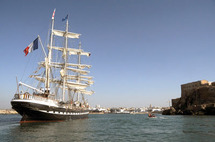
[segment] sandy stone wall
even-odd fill
[[[14,110],[10,109],[6,109],[4,110],[0,110],[0,114],[19,114]]]
[[[200,87],[205,86],[209,86],[211,83],[206,80],[202,80],[198,81],[185,84],[182,84],[181,87],[181,98],[186,97],[192,93],[192,92]]]

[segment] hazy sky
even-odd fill
[[[0,108],[11,108],[10,102],[16,90],[16,76],[24,82],[23,74],[29,75],[27,70],[31,60],[39,51],[34,52],[25,57],[23,51],[26,46],[35,39],[37,35],[40,35],[45,46],[47,42],[47,33],[50,26],[52,12],[56,7],[55,24],[56,29],[64,30],[65,26],[61,19],[69,14],[70,31],[82,34],[81,38],[82,46],[86,51],[90,51],[92,55],[87,62],[92,65],[91,71],[90,75],[94,76],[95,84],[91,87],[96,93],[92,96],[88,98],[89,102],[93,107],[97,104],[107,107],[113,106],[136,107],[149,106],[149,104],[156,106],[168,106],[168,101],[174,98],[180,97],[181,92],[180,87],[181,84],[204,79],[215,82],[215,0],[89,0],[31,0],[1,0],[0,3],[0,66]]]

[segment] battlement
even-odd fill
[[[209,86],[213,83],[206,81],[208,80],[201,80],[199,81],[193,82],[185,84],[182,84],[181,87],[181,98],[187,97],[190,93],[191,94],[192,91],[198,89],[200,87],[205,86]]]

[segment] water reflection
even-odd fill
[[[12,134],[11,141],[20,141],[24,142],[35,141],[57,141],[71,141],[69,140],[78,141],[85,141],[87,138],[86,132],[88,131],[89,127],[88,123],[88,119],[85,119],[81,120],[74,120],[63,122],[45,122],[27,123],[23,123],[19,125],[14,126],[9,133],[9,135]]]

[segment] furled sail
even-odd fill
[[[53,29],[53,31],[52,31],[54,35],[63,37],[74,38],[79,38],[79,37],[81,34],[69,32],[62,31]]]
[[[78,73],[85,75],[86,75],[90,72],[89,71],[78,69],[67,67],[67,69],[72,71]]]
[[[87,84],[79,83],[68,81],[66,82],[66,86],[70,87],[68,88],[84,89],[90,85]],[[34,78],[39,81],[41,82],[45,82],[45,77],[35,76],[37,75],[33,75],[29,77],[31,77]],[[61,80],[55,79],[50,79],[50,82],[55,83],[62,85],[63,85],[63,82]]]
[[[94,94],[94,91],[81,90],[80,89],[80,93],[88,95],[90,95]]]
[[[69,53],[69,55],[81,55],[90,56],[91,55],[90,52],[85,52],[81,49],[67,48],[68,49],[61,47],[52,46],[53,49],[58,50],[63,52],[68,51]]]
[[[76,80],[79,78],[82,80],[83,79],[87,79],[92,80],[94,78],[90,76],[79,76],[71,75],[67,75],[67,79]]]
[[[77,64],[67,63],[67,66],[79,67],[77,68],[83,69],[87,67],[88,69],[91,68],[91,65],[81,64]]]
[[[72,70],[71,71],[85,75],[89,74],[90,71],[79,69],[69,67],[65,68],[68,70]],[[60,69],[64,68],[64,65],[66,64],[62,63],[58,63],[54,62],[55,63],[52,63],[48,66],[56,68],[62,68]],[[92,67],[90,65],[86,65],[76,64],[69,64],[67,65],[76,66],[80,66],[80,68],[83,67],[81,68],[86,67]],[[39,64],[44,67],[45,67],[45,62],[40,62]]]

